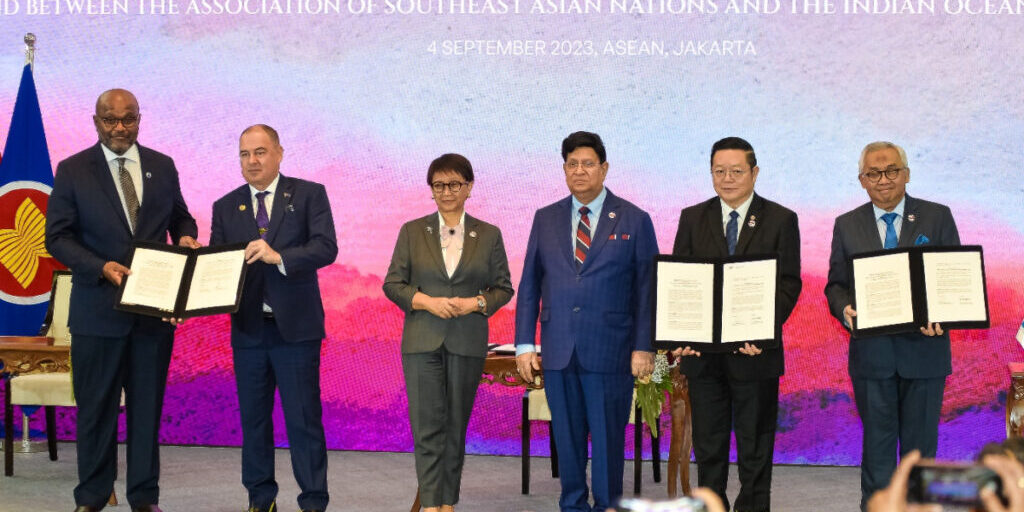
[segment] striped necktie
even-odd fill
[[[578,210],[581,216],[576,232],[575,260],[579,269],[585,261],[591,244],[591,233],[589,216],[590,210],[585,205]]]

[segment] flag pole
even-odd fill
[[[24,37],[25,47],[26,63],[34,72],[34,64],[35,48],[36,36],[32,33],[26,33]]]

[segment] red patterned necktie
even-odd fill
[[[575,255],[575,259],[578,268],[582,266],[586,259],[591,243],[591,233],[589,217],[590,210],[585,205],[578,210],[581,216],[576,232]]]

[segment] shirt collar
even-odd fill
[[[124,154],[119,155],[109,149],[106,145],[101,143],[101,147],[105,157],[105,161],[109,163],[115,162],[119,158],[124,158],[128,161],[136,162],[140,162],[139,152],[137,144],[133,144]]]
[[[744,220],[754,197],[754,193],[752,191],[747,199],[736,208],[735,209],[739,216],[738,218],[741,223]],[[720,203],[722,211],[722,217],[726,222],[729,218],[730,214],[734,209],[720,199]]]
[[[607,188],[602,186],[602,190],[596,198],[589,203],[585,205],[577,199],[575,195],[571,195],[572,199],[573,211],[575,215],[578,215],[579,209],[584,206],[587,206],[592,213],[601,211],[603,207],[603,204],[607,196]]]
[[[464,228],[466,214],[464,209],[459,220],[458,228]],[[445,227],[445,222],[443,217],[439,211],[437,215],[438,217],[439,225],[441,228]]]
[[[278,174],[270,184],[264,191],[269,192],[271,197],[273,197],[276,191],[277,186],[280,178],[280,174]],[[250,184],[249,187],[251,196],[255,198],[257,193],[262,192]]]
[[[904,213],[906,197],[906,193],[900,201],[892,211],[892,212],[897,214],[898,218],[902,219]],[[872,203],[872,206],[876,220],[876,221],[881,220],[882,216],[889,212],[883,209]]]

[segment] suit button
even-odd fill
[[[574,313],[578,313],[581,309],[581,308],[577,306],[578,307],[574,307],[573,310]]]
[[[580,282],[582,281],[582,277],[580,276],[576,276],[576,282]]]

